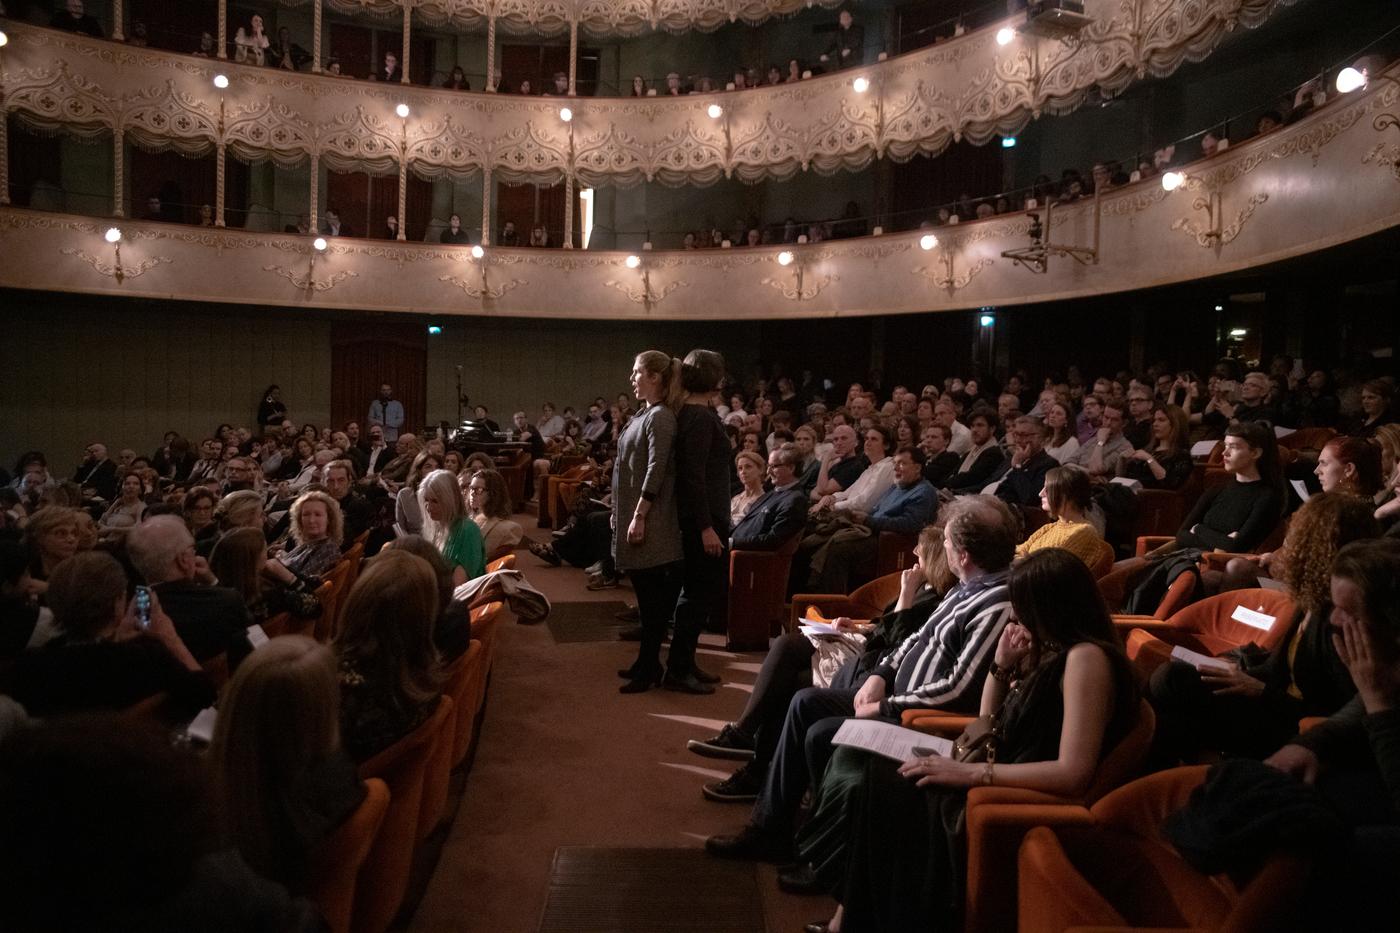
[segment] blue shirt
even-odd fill
[[[888,531],[909,534],[917,534],[931,521],[938,501],[937,492],[928,481],[921,478],[910,487],[903,487],[897,484],[889,489],[878,502],[868,520],[868,524],[875,532]]]

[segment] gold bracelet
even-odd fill
[[[981,783],[985,786],[992,786],[994,782],[994,762],[988,760],[985,765]]]

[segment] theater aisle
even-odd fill
[[[508,620],[502,627],[479,745],[462,801],[433,877],[408,929],[417,933],[534,933],[541,917],[557,846],[657,847],[699,847],[706,835],[738,829],[748,813],[748,806],[712,804],[701,797],[701,784],[728,775],[734,763],[701,758],[686,750],[686,740],[708,736],[741,711],[762,655],[725,653],[720,636],[706,636],[700,663],[726,680],[713,696],[694,696],[657,690],[634,696],[619,695],[616,670],[632,663],[636,644],[613,640],[557,643],[547,624],[524,626]],[[588,592],[581,570],[551,567],[521,549],[517,567],[554,602],[593,601],[634,603],[630,588]],[[805,922],[828,917],[833,903],[824,898],[794,898],[777,891],[773,866],[758,867],[766,927],[774,933],[800,930]]]

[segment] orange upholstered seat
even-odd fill
[[[788,630],[795,630],[800,619],[806,616],[808,610],[815,608],[823,618],[832,619],[843,616],[855,619],[869,620],[880,616],[888,605],[894,602],[899,596],[901,574],[897,572],[879,577],[859,587],[850,594],[798,594],[793,597]]]
[[[1266,649],[1272,649],[1284,635],[1295,612],[1291,594],[1265,589],[1245,589],[1225,592],[1189,605],[1164,621],[1131,616],[1114,616],[1115,627],[1127,633],[1125,641],[1128,654],[1136,667],[1146,676],[1169,659],[1173,646],[1181,646],[1205,655],[1214,656],[1252,642]],[[1239,607],[1272,617],[1272,622],[1262,629],[1233,617]]]
[[[478,692],[478,684],[484,683],[484,674],[482,670],[484,655],[483,645],[479,640],[473,639],[467,651],[449,668],[443,692],[452,697],[454,705],[454,722],[452,728],[452,741],[451,766],[455,768],[463,761],[471,744],[474,726],[481,698]]]
[[[318,907],[331,933],[349,933],[358,877],[361,867],[369,853],[389,807],[390,793],[384,781],[374,778],[365,781],[366,797],[335,833],[324,841],[311,861],[311,869],[305,893]]]
[[[767,647],[770,636],[781,632],[784,622],[784,606],[792,560],[801,536],[795,535],[774,551],[745,550],[735,549],[730,552],[730,577],[727,607],[727,643],[730,650],[763,649]]]

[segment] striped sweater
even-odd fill
[[[872,674],[882,677],[888,686],[888,696],[881,702],[881,715],[897,719],[905,708],[934,708],[963,713],[975,713],[979,706],[983,683],[991,664],[1002,629],[1012,616],[1007,584],[1009,570],[1001,570],[958,585],[947,594],[924,625],[881,661]]]

